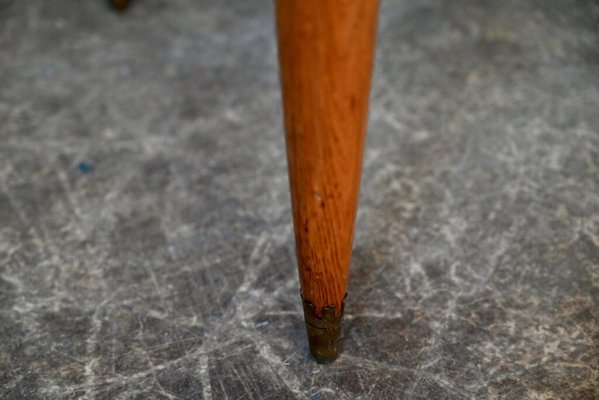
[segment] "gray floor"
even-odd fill
[[[0,399],[397,399],[598,399],[599,391],[599,3],[591,1],[463,1],[387,0],[382,7],[367,149],[346,319],[346,351],[334,365],[320,367],[309,358],[303,324],[293,246],[271,1],[138,0],[126,15],[112,14],[101,0],[0,0]]]

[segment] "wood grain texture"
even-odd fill
[[[326,305],[335,305],[338,313],[347,288],[366,127],[378,8],[378,0],[276,0],[277,26],[287,152],[299,272],[303,297],[316,307],[318,314]]]

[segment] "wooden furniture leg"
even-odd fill
[[[354,225],[357,207],[375,41],[378,0],[276,0],[276,16],[287,153],[298,266],[306,325],[311,353],[318,362],[332,362],[341,351],[342,319],[347,287],[352,247]]]
[[[110,0],[110,2],[114,9],[119,11],[123,11],[127,8],[129,4],[129,0]]]

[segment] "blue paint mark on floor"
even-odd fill
[[[94,169],[93,165],[85,162],[80,162],[77,167],[77,171],[81,174],[87,174],[93,171]]]

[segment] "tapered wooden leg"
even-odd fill
[[[276,0],[277,27],[288,163],[299,273],[307,329],[312,355],[320,362],[331,362],[340,353],[342,333],[341,322],[348,281],[354,227],[358,198],[375,40],[378,0]]]

